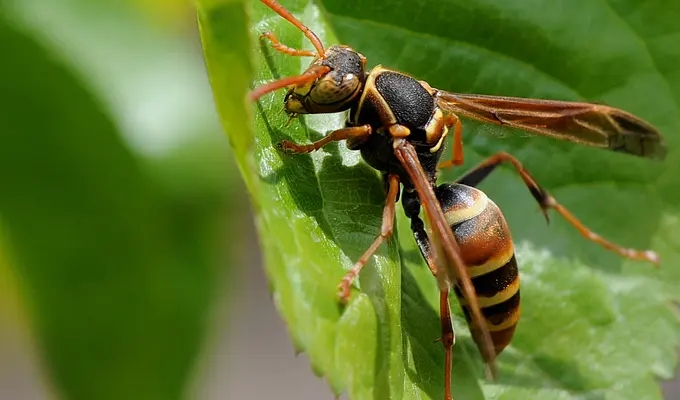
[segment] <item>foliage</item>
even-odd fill
[[[16,295],[27,310],[32,334],[38,345],[44,366],[58,394],[70,399],[156,399],[181,398],[202,342],[218,273],[215,267],[222,257],[226,204],[221,186],[197,183],[197,174],[190,167],[170,178],[163,160],[144,160],[128,148],[102,102],[62,58],[5,17],[4,10],[0,18],[0,53],[8,55],[0,65],[0,188],[0,220],[2,231],[0,276],[13,278],[19,288]],[[194,185],[171,187],[183,178]],[[225,169],[216,168],[224,180]]]
[[[466,167],[501,149],[515,154],[542,185],[598,233],[624,245],[658,250],[664,266],[658,271],[645,264],[624,260],[585,240],[559,217],[546,226],[526,189],[511,168],[498,172],[482,187],[504,211],[514,234],[522,278],[523,315],[513,343],[500,357],[501,378],[495,383],[482,380],[480,360],[458,313],[455,322],[458,338],[454,358],[454,397],[461,399],[592,398],[633,399],[662,398],[654,376],[670,378],[676,362],[674,352],[680,338],[680,325],[670,303],[678,300],[679,190],[680,75],[676,73],[680,55],[672,44],[679,36],[680,6],[670,0],[650,3],[635,0],[558,2],[426,0],[418,2],[328,0],[318,6],[302,0],[283,2],[327,43],[347,43],[367,56],[371,65],[378,63],[413,74],[439,88],[451,91],[602,102],[631,111],[654,123],[665,134],[670,151],[665,164],[465,122]],[[230,76],[230,70],[249,71],[252,53],[242,50],[246,39],[245,17],[250,2],[199,1],[205,55],[222,121],[239,157],[239,164],[258,209],[257,218],[274,298],[298,350],[307,352],[316,373],[325,376],[336,393],[347,389],[351,398],[442,398],[443,350],[432,340],[438,337],[437,294],[435,283],[418,255],[404,219],[400,214],[398,235],[379,251],[361,275],[359,288],[346,308],[337,306],[336,286],[345,271],[369,245],[379,230],[384,192],[376,174],[343,146],[331,145],[312,155],[283,156],[272,146],[281,139],[308,142],[343,124],[343,115],[311,116],[289,124],[281,111],[283,94],[268,95],[254,106],[257,115],[253,137],[244,132],[242,101],[246,84],[242,75]],[[256,83],[300,73],[309,60],[283,56],[255,39]],[[252,4],[252,36],[271,30],[290,47],[311,48],[298,31],[259,3]],[[442,179],[452,179],[456,173],[447,172]]]

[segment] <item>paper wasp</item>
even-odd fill
[[[510,231],[500,210],[483,192],[474,188],[501,164],[507,163],[514,167],[548,219],[547,209],[554,209],[586,238],[627,258],[659,263],[657,253],[624,248],[608,241],[591,231],[536,182],[517,159],[505,152],[493,155],[452,183],[436,185],[438,168],[463,164],[462,125],[458,115],[568,141],[649,158],[664,159],[666,151],[662,138],[654,127],[637,117],[619,109],[598,104],[452,93],[436,89],[408,75],[380,66],[367,70],[365,57],[348,46],[336,45],[326,48],[315,34],[275,0],[260,1],[298,28],[311,42],[315,51],[293,49],[279,42],[272,32],[262,34],[277,51],[292,56],[314,56],[308,69],[300,75],[279,79],[256,88],[249,96],[253,101],[270,92],[286,87],[285,110],[290,116],[350,111],[345,128],[332,131],[316,142],[303,145],[284,140],[278,146],[284,151],[297,154],[315,151],[332,142],[345,140],[349,149],[360,151],[363,160],[381,173],[386,187],[386,195],[381,231],[372,244],[346,274],[340,284],[340,300],[349,301],[351,284],[380,245],[392,235],[396,203],[400,197],[417,244],[439,285],[442,340],[445,350],[445,398],[450,399],[452,347],[455,340],[448,303],[449,291],[452,286],[462,305],[475,342],[493,377],[496,373],[495,357],[510,343],[519,317],[519,278]],[[440,163],[444,142],[450,131],[453,139],[451,160]],[[425,212],[428,230],[420,216],[421,206]]]

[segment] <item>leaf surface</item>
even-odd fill
[[[513,343],[500,357],[501,378],[491,383],[481,379],[481,363],[460,315],[455,320],[458,340],[454,355],[454,396],[459,399],[594,398],[621,399],[662,398],[656,379],[672,377],[680,325],[670,303],[678,300],[678,220],[680,119],[677,46],[666,45],[679,35],[680,8],[673,2],[610,1],[434,1],[407,2],[328,0],[317,8],[302,0],[283,4],[316,32],[326,44],[345,43],[365,54],[371,66],[378,64],[407,72],[441,89],[460,92],[600,102],[625,109],[652,122],[664,133],[670,151],[666,162],[659,163],[465,121],[466,168],[501,150],[515,154],[544,187],[595,231],[625,246],[654,249],[660,253],[664,266],[658,271],[645,264],[621,259],[585,239],[556,216],[547,227],[528,191],[511,168],[502,168],[480,187],[503,209],[514,235],[522,282],[523,314]],[[283,156],[271,145],[284,139],[307,143],[344,124],[342,115],[311,116],[286,124],[281,92],[263,97],[255,106],[256,122],[249,161],[240,163],[248,180],[257,177],[258,222],[275,300],[298,349],[309,354],[313,369],[327,378],[336,392],[347,388],[351,398],[442,398],[443,350],[433,341],[438,334],[437,286],[420,258],[403,215],[399,210],[398,241],[390,241],[367,266],[346,310],[336,305],[336,286],[346,269],[361,255],[379,231],[384,194],[378,176],[342,145],[333,144],[312,155]],[[257,63],[256,84],[302,72],[310,60],[279,55],[264,42],[253,41]],[[253,4],[253,36],[271,30],[289,47],[312,49],[299,32],[261,4]],[[463,170],[445,171],[441,180],[451,180]],[[218,99],[229,92],[214,87]]]
[[[1,268],[11,268],[27,311],[32,331],[56,395],[71,399],[160,399],[181,398],[203,339],[216,275],[214,255],[224,233],[215,225],[215,215],[224,209],[222,200],[196,206],[188,193],[206,195],[206,189],[186,189],[182,194],[174,193],[151,177],[125,143],[102,105],[65,62],[3,17],[0,21],[0,53],[10,55],[0,65],[0,221],[2,228]]]

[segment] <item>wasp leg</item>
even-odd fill
[[[442,332],[442,336],[440,340],[444,346],[445,350],[445,400],[453,400],[451,393],[451,379],[452,357],[452,348],[455,343],[455,333],[452,326],[449,302],[449,290],[442,290],[440,293],[440,317]]]
[[[451,387],[452,348],[455,342],[455,333],[452,326],[449,302],[449,289],[440,285],[440,310],[441,336],[438,340],[443,344],[445,351],[445,368],[444,372],[445,394],[445,400],[452,400]],[[416,242],[430,269],[433,275],[437,278],[439,272],[431,252],[429,240],[422,220],[419,218],[417,209],[405,206],[405,211],[408,207],[407,215],[411,220],[411,226]]]
[[[394,139],[394,153],[409,177],[414,186],[415,199],[408,202],[406,198],[409,191],[405,190],[402,196],[402,203],[408,216],[417,216],[421,203],[432,225],[432,237],[426,242],[432,244],[435,251],[429,254],[436,262],[440,259],[447,264],[435,273],[441,291],[448,290],[448,285],[455,281],[470,312],[471,326],[471,332],[481,354],[488,367],[488,375],[493,378],[497,375],[496,354],[491,336],[481,311],[477,296],[459,247],[434,192],[432,187],[428,185],[428,178],[420,166],[415,148],[408,142],[401,139]]]
[[[331,71],[329,66],[321,66],[313,67],[309,69],[301,75],[283,78],[260,86],[253,90],[249,95],[250,101],[255,101],[264,95],[279,89],[294,85],[300,85],[312,82]]]
[[[547,221],[550,221],[546,210],[553,209],[557,212],[579,232],[585,238],[596,243],[605,248],[629,259],[648,261],[658,265],[660,261],[659,257],[655,252],[647,250],[639,250],[627,248],[620,246],[608,241],[589,229],[537,183],[525,169],[523,165],[515,158],[509,154],[504,152],[500,152],[490,157],[458,179],[457,182],[463,184],[474,187],[482,181],[500,164],[506,162],[512,164],[517,171],[534,198],[538,202]]]
[[[313,57],[317,55],[315,52],[306,50],[300,50],[292,48],[281,43],[278,39],[273,32],[267,32],[260,35],[260,38],[268,39],[273,49],[284,54],[291,56],[308,56]]]
[[[385,205],[383,212],[381,231],[369,248],[364,253],[343,278],[339,286],[340,291],[339,295],[341,302],[345,303],[349,300],[350,294],[350,288],[352,283],[358,275],[368,260],[376,251],[383,242],[392,235],[393,231],[395,212],[395,205],[399,189],[399,179],[397,175],[390,175],[386,178],[388,181],[388,187]]]
[[[362,126],[342,128],[331,132],[321,139],[310,144],[299,144],[286,140],[279,143],[278,147],[283,150],[290,153],[301,154],[308,153],[319,149],[332,142],[350,139],[360,139],[369,136],[372,132],[371,126],[367,124]]]
[[[463,154],[462,129],[462,123],[458,117],[454,114],[447,114],[445,122],[446,129],[453,127],[452,154],[452,158],[439,164],[438,169],[448,168],[454,166],[459,166],[463,164],[464,158]]]

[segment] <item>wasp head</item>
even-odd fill
[[[290,87],[285,97],[285,111],[290,114],[307,114],[341,112],[348,109],[359,100],[365,80],[365,70],[366,58],[348,46],[336,45],[328,48],[323,58],[317,57],[311,64],[306,73],[324,67],[328,71],[309,83],[300,84]]]

